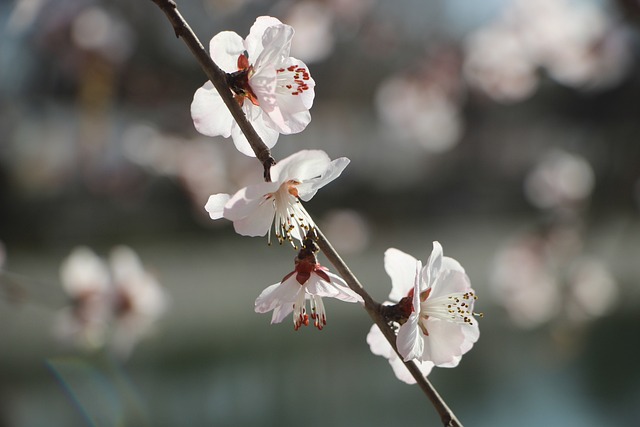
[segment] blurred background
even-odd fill
[[[271,14],[296,28],[292,55],[306,61],[317,84],[311,124],[300,135],[282,136],[272,153],[278,160],[302,148],[316,148],[353,161],[341,176],[306,206],[374,299],[385,301],[391,286],[382,264],[384,250],[392,246],[425,260],[435,239],[465,267],[479,298],[481,338],[456,369],[435,369],[429,377],[465,426],[640,426],[640,343],[637,327],[640,323],[640,107],[639,48],[640,2],[636,0],[484,0],[394,0],[179,0],[177,6],[205,45],[216,32],[232,29],[245,38],[256,16]],[[296,252],[287,247],[268,247],[266,239],[237,237],[228,221],[211,221],[202,207],[211,193],[232,192],[261,177],[260,163],[236,152],[231,141],[200,136],[193,127],[188,109],[195,91],[206,78],[161,11],[149,0],[14,0],[0,3],[0,315],[0,426],[290,426],[439,425],[439,418],[419,389],[396,380],[386,360],[370,354],[365,338],[371,324],[363,309],[327,300],[328,325],[321,333],[311,327],[294,332],[291,322],[270,326],[270,316],[253,313],[253,302],[260,292],[292,270]],[[111,334],[87,332],[86,324],[101,325],[105,318],[84,313],[98,289],[109,289],[110,276],[119,290]],[[120,280],[140,290],[128,295],[115,283]],[[136,252],[116,250],[107,264],[112,248],[125,245]],[[83,325],[70,324],[84,312]]]

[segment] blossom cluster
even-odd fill
[[[106,345],[116,354],[123,357],[128,355],[138,340],[149,333],[159,318],[167,308],[168,297],[153,275],[145,270],[137,254],[131,248],[120,246],[113,249],[108,263],[96,255],[91,249],[84,247],[77,247],[62,264],[60,274],[62,285],[70,300],[70,305],[61,311],[55,325],[55,332],[63,341],[72,341],[82,347],[89,349],[101,348]]]
[[[302,150],[276,163],[270,170],[270,180],[246,186],[234,194],[218,193],[210,196],[204,208],[213,220],[224,218],[232,222],[236,232],[245,236],[268,236],[269,244],[273,233],[279,243],[289,242],[298,251],[292,271],[285,275],[281,281],[266,288],[255,301],[255,311],[261,313],[272,312],[271,323],[279,323],[292,313],[294,330],[312,324],[321,331],[328,322],[323,297],[329,297],[352,303],[364,303],[362,295],[347,284],[343,278],[331,272],[317,261],[316,225],[301,203],[310,200],[318,190],[339,177],[350,161],[344,157],[333,160],[322,150]],[[432,254],[424,267],[420,261],[396,249],[389,249],[385,255],[385,266],[393,285],[390,297],[396,304],[383,307],[386,313],[396,312],[388,320],[397,330],[397,353],[375,324],[366,338],[373,353],[387,357],[398,377],[408,383],[416,381],[403,366],[403,361],[415,361],[426,376],[434,366],[455,367],[478,339],[479,331],[473,308],[476,297],[465,271],[457,261],[444,256],[441,245],[435,241]],[[235,33],[226,31],[214,36],[210,43],[210,56],[226,73],[229,90],[268,147],[274,147],[280,134],[301,132],[309,124],[315,84],[303,62],[289,56],[294,29],[272,17],[261,17],[256,20],[245,40]],[[232,137],[236,148],[245,155],[254,155],[251,147],[211,82],[196,91],[191,108],[192,117],[197,130],[205,135]]]

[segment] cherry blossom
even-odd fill
[[[106,339],[108,324],[110,317],[110,281],[108,265],[90,249],[85,247],[78,247],[63,262],[60,269],[60,277],[63,288],[71,300],[70,306],[62,310],[58,316],[55,326],[55,334],[63,340],[76,342],[79,346],[89,349],[101,347]]]
[[[120,246],[112,251],[109,264],[87,247],[76,248],[62,264],[60,273],[63,287],[70,298],[72,304],[60,313],[57,320],[55,332],[62,340],[71,341],[86,349],[97,349],[106,345],[116,354],[123,357],[128,355],[137,341],[149,332],[166,309],[167,303],[166,295],[155,278],[145,270],[137,254],[128,247]]]
[[[399,302],[396,306],[400,313],[404,313],[404,317],[398,330],[396,343],[398,350],[404,361],[414,360],[426,375],[433,366],[446,367],[455,367],[460,362],[462,355],[470,350],[479,337],[479,328],[474,316],[473,308],[475,295],[465,271],[456,260],[443,256],[442,246],[437,242],[433,242],[433,250],[426,266],[411,256],[397,249],[388,249],[385,254],[385,268],[392,281],[392,289],[389,298]],[[401,362],[389,345],[384,346],[379,328],[373,327],[370,332],[367,340],[373,353],[388,358],[398,378],[408,383],[416,382],[400,367]]]
[[[305,239],[305,243],[295,261],[295,269],[284,277],[281,282],[267,287],[255,301],[255,311],[259,313],[273,311],[271,323],[279,323],[293,311],[294,330],[298,330],[300,326],[309,324],[309,316],[306,310],[306,300],[310,300],[311,318],[314,322],[314,326],[322,330],[326,324],[326,313],[322,297],[331,297],[347,302],[363,302],[362,298],[347,286],[343,279],[332,273],[318,263],[314,253],[317,249],[313,243],[309,243],[309,239]]]
[[[304,62],[289,56],[292,39],[294,32],[293,28],[272,17],[263,16],[257,18],[248,35],[244,41],[236,32],[226,31],[222,32],[213,37],[210,42],[210,54],[213,60],[227,75],[227,79],[237,101],[265,144],[270,148],[275,145],[280,134],[291,134],[303,131],[311,120],[309,110],[312,106],[315,94],[314,89],[315,84]],[[191,112],[195,127],[201,133],[208,136],[232,137],[236,148],[246,156],[256,156],[246,138],[228,110],[219,94],[210,81],[196,91],[191,107]]]
[[[284,159],[271,168],[272,182],[263,182],[242,188],[232,196],[228,194],[215,194],[209,197],[205,207],[212,219],[225,218],[232,221],[237,233],[247,236],[263,236],[269,233],[269,242],[271,242],[271,225],[279,242],[296,240],[302,241],[307,232],[315,226],[313,221],[300,202],[310,200],[320,188],[337,178],[348,164],[350,160],[344,157],[331,161],[325,152],[318,150],[303,150]]]

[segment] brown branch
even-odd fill
[[[275,162],[269,150],[257,134],[239,106],[234,100],[227,81],[226,75],[213,61],[184,19],[177,10],[177,6],[173,0],[151,0],[162,9],[173,26],[176,36],[183,40],[198,61],[205,73],[219,93],[248,140],[257,157],[263,165],[265,173],[265,180],[270,181],[269,172],[270,168]],[[369,295],[320,230],[316,228],[316,242],[329,261],[344,279],[351,289],[363,298],[365,309],[374,322],[381,330],[393,349],[397,352],[395,333],[388,324],[382,313],[381,306]],[[404,362],[411,374],[436,409],[445,427],[462,427],[462,425],[429,381],[422,374],[419,369],[413,361]]]
[[[188,24],[177,9],[176,3],[172,0],[152,0],[165,14],[172,25],[176,36],[182,39],[194,56],[209,79],[219,93],[221,97],[250,144],[257,158],[263,164],[265,181],[270,181],[270,168],[276,163],[270,151],[247,119],[241,108],[235,100],[227,82],[227,75],[214,62]]]
[[[383,315],[380,304],[373,300],[360,283],[323,234],[320,229],[316,227],[316,241],[319,247],[330,262],[335,268],[351,289],[362,297],[364,301],[364,306],[367,312],[374,322],[380,329],[391,346],[401,359],[404,359],[398,352],[396,345],[396,336]],[[461,427],[463,426],[427,378],[423,376],[420,370],[413,361],[404,361],[405,365],[419,386],[429,399],[440,416],[444,426],[449,427]]]

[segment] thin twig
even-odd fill
[[[269,169],[275,162],[269,150],[261,140],[234,99],[228,85],[225,73],[215,64],[177,9],[175,2],[171,0],[151,0],[164,11],[172,25],[177,37],[182,38],[196,58],[204,71],[220,94],[233,116],[240,126],[256,155],[263,165],[265,172],[265,180],[268,178]],[[381,330],[393,349],[397,352],[395,333],[388,324],[380,309],[381,305],[371,297],[319,229],[316,228],[316,242],[329,261],[337,270],[352,290],[360,295],[364,301],[364,307],[374,322]],[[429,381],[422,374],[419,369],[413,361],[404,362],[411,374],[433,405],[440,416],[445,427],[462,427],[462,425]]]
[[[172,25],[176,36],[182,39],[194,56],[207,76],[218,92],[251,146],[257,158],[263,164],[265,181],[270,181],[270,168],[276,163],[270,151],[255,130],[234,98],[227,81],[226,73],[219,68],[214,62],[186,21],[178,11],[176,3],[172,0],[152,0],[165,14]]]

